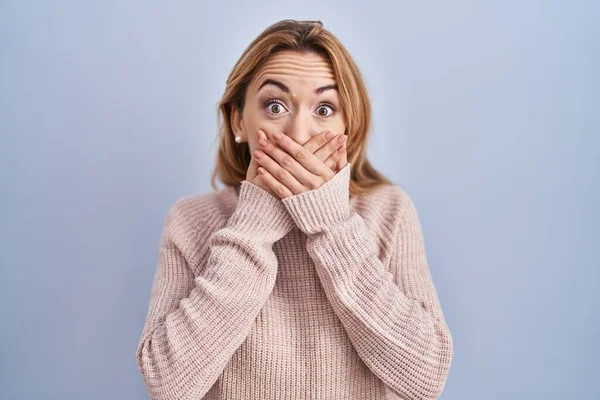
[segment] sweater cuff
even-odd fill
[[[260,238],[269,242],[273,243],[286,235],[294,226],[294,222],[282,203],[280,199],[274,196],[264,189],[257,185],[247,180],[243,180],[240,186],[237,205],[235,210],[227,222],[227,227],[234,227],[248,233],[249,237]]]
[[[345,220],[350,217],[351,212],[349,196],[349,186],[351,174],[351,163],[347,163],[347,165],[335,174],[333,178],[326,182],[318,188],[284,198],[281,201],[293,219],[296,225],[306,234],[313,234],[324,230]]]

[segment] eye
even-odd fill
[[[284,105],[279,101],[275,100],[269,100],[265,102],[263,106],[267,109],[267,111],[271,114],[277,115],[282,114],[285,109]]]
[[[269,99],[263,103],[263,108],[265,108],[269,114],[275,115],[279,115],[283,114],[287,110],[281,101],[274,99]],[[329,118],[333,116],[337,111],[336,107],[331,104],[327,103],[322,103],[317,109],[317,115],[324,118]]]
[[[322,117],[326,118],[330,118],[331,117],[335,114],[336,110],[336,109],[333,105],[324,103],[320,105],[317,109],[317,114]],[[329,113],[328,114],[327,109],[331,109]]]

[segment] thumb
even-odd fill
[[[248,169],[246,178],[247,180],[251,180],[255,178],[256,177],[258,173],[257,169],[258,167],[256,161],[254,157],[251,157],[251,160]]]
[[[347,154],[347,149],[345,149],[343,153],[341,158],[338,160],[337,169],[336,173],[337,172],[344,168],[348,163]]]

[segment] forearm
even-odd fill
[[[269,254],[264,246],[257,247],[239,240],[230,229],[218,231],[213,237],[210,256],[205,273],[195,278],[193,288],[189,296],[181,300],[178,308],[166,316],[165,320],[145,333],[138,352],[139,364],[152,397],[158,399],[172,399],[200,398],[209,390],[234,352],[246,338],[256,316],[271,292],[276,274],[276,261],[273,254]]]
[[[419,300],[409,298],[393,280],[393,275],[378,258],[379,248],[358,214],[354,214],[332,230],[310,236],[307,242],[307,249],[315,263],[322,284],[331,304],[347,331],[350,339],[362,359],[377,376],[389,386],[407,399],[436,399],[442,391],[450,366],[453,350],[451,334],[444,320],[440,309],[431,312],[424,308]],[[421,292],[431,291],[431,287],[420,287]]]
[[[452,338],[444,319],[427,263],[423,237],[417,213],[412,200],[401,188],[390,186],[381,189],[377,195],[366,197],[362,207],[369,216],[371,229],[362,215],[352,208],[349,199],[350,163],[329,181],[316,189],[286,198],[282,201],[298,226],[307,236],[307,250],[314,263],[326,295],[345,328],[352,343],[363,360],[378,377],[401,396],[410,399],[432,399],[438,397],[445,384],[453,352]],[[381,238],[373,233],[377,230]]]
[[[152,399],[184,399],[201,398],[215,383],[228,361],[250,332],[253,321],[271,293],[277,273],[277,259],[271,246],[290,229],[293,223],[278,201],[259,188],[246,182],[242,188],[237,208],[225,225],[210,235],[207,260],[196,277],[187,262],[198,252],[198,241],[208,237],[209,233],[199,233],[192,229],[183,229],[185,218],[177,209],[173,210],[165,226],[158,267],[153,285],[147,318],[137,351],[137,363]],[[266,212],[258,206],[270,206]]]

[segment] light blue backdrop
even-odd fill
[[[375,166],[406,189],[413,198],[421,216],[432,274],[455,342],[455,355],[443,399],[600,399],[599,297],[598,293],[600,100],[600,6],[595,1],[509,1],[490,3],[461,1],[432,3],[359,1],[241,2],[74,1],[34,2],[20,0],[0,2],[0,160],[2,225],[0,245],[0,399],[144,399],[148,397],[135,363],[135,350],[143,326],[156,265],[160,230],[167,210],[179,196],[206,192],[215,157],[216,107],[231,68],[249,42],[271,23],[284,18],[319,19],[348,47],[364,73],[373,104],[374,132],[368,152]]]

